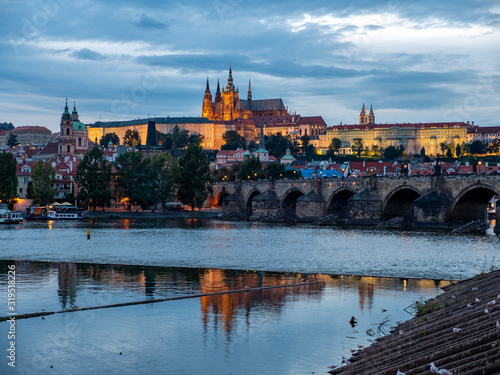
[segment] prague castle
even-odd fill
[[[220,91],[219,81],[217,85],[217,89],[214,102],[210,91],[208,77],[202,108],[202,117],[207,118],[212,121],[231,121],[237,118],[242,118],[247,119],[251,117],[272,116],[277,116],[286,115],[287,111],[281,99],[275,99],[253,100],[252,97],[250,79],[249,82],[247,100],[240,99],[239,94],[239,89],[234,86],[231,67],[230,66],[227,86]]]

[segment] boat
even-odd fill
[[[27,214],[26,219],[31,220],[81,220],[83,216],[84,212],[82,209],[67,203],[59,204],[60,203],[55,203],[49,206],[31,207],[27,208]]]
[[[492,219],[496,218],[496,215],[497,203],[500,199],[500,196],[494,196],[488,203],[487,211],[488,217],[488,218]]]
[[[0,224],[16,224],[20,223],[24,220],[22,214],[22,213],[15,211],[10,211],[7,205],[5,204],[0,204]]]

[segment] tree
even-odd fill
[[[251,152],[253,152],[258,149],[258,145],[256,141],[255,140],[251,140],[248,144],[247,149]],[[292,146],[293,148],[293,145]]]
[[[442,154],[443,158],[445,154],[445,149],[446,151],[448,147],[446,143],[445,142],[441,142],[443,143],[440,143],[440,147]]]
[[[141,144],[141,140],[139,134],[137,130],[133,130],[129,129],[126,132],[124,138],[123,136],[124,145],[131,147],[132,146],[137,146]]]
[[[178,161],[170,154],[161,153],[153,155],[150,166],[151,170],[150,174],[152,181],[153,197],[153,201],[161,203],[164,208],[165,206],[165,202],[173,200],[175,182],[179,172],[178,169]]]
[[[14,147],[18,145],[19,144],[18,139],[16,134],[11,133],[8,138],[7,141],[7,145],[10,147]]]
[[[238,173],[238,178],[241,180],[257,180],[263,178],[264,174],[262,168],[262,163],[259,158],[255,156],[251,156],[244,161],[241,165],[240,169]]]
[[[158,144],[162,146],[162,148],[166,150],[170,150],[173,146],[173,142],[172,135],[169,133],[166,134],[161,132],[157,131],[157,136]]]
[[[354,138],[353,140],[352,149],[357,155],[359,158],[363,150],[364,149],[363,142],[362,138]]]
[[[474,155],[479,154],[484,154],[485,150],[485,146],[484,143],[479,140],[475,140],[469,144],[469,148],[470,154]]]
[[[191,144],[182,154],[179,159],[179,165],[178,186],[177,196],[182,203],[190,206],[193,211],[195,207],[200,209],[207,198],[209,193],[212,192],[212,186],[213,178],[210,169],[210,163],[208,159],[201,148]]]
[[[456,147],[455,153],[458,159],[459,157],[460,159],[460,157],[462,153],[462,149],[460,145],[458,143]]]
[[[182,130],[176,125],[173,130],[172,135],[173,145],[178,148],[182,149],[188,146],[189,136],[189,131],[187,130]]]
[[[265,176],[267,178],[276,180],[283,179],[285,174],[286,168],[286,166],[282,164],[274,162],[268,164],[264,170]]]
[[[38,161],[34,166],[31,178],[33,189],[33,203],[41,206],[45,206],[53,202],[57,191],[54,186],[56,179],[56,171],[50,164],[46,164],[42,161]]]
[[[102,149],[96,145],[86,153],[76,168],[75,181],[78,185],[79,191],[77,195],[77,199],[92,207],[94,212],[97,206],[104,208],[105,206],[110,207],[112,197],[112,193],[110,189],[111,173],[111,164],[104,157]]]
[[[372,145],[371,151],[370,152],[370,156],[378,156],[379,152],[379,146],[377,145]]]
[[[328,153],[332,153],[334,155],[339,152],[340,149],[342,144],[341,140],[338,138],[332,138],[332,140],[329,146],[328,147]]]
[[[310,141],[310,137],[307,135],[305,135],[301,137],[302,153],[305,153],[308,145],[309,145]]]
[[[500,150],[500,141],[499,139],[495,139],[489,143],[487,149],[488,147],[488,152],[492,154],[498,154]]]
[[[222,145],[221,150],[235,150],[239,148],[245,148],[246,142],[244,138],[235,130],[229,130],[224,133],[222,137],[226,144]]]
[[[401,156],[401,151],[395,147],[393,146],[389,146],[384,150],[383,155],[384,159],[391,160],[393,160]]]
[[[188,139],[188,144],[190,145],[194,145],[197,147],[202,146],[204,137],[200,134],[197,133],[190,135]]]
[[[120,144],[120,140],[116,133],[112,132],[113,133],[108,133],[101,137],[99,144],[103,147],[108,147],[109,142],[112,142],[114,146],[115,145],[119,145]]]
[[[274,134],[269,137],[265,139],[266,149],[269,150],[269,154],[279,159],[286,154],[286,149],[294,150],[294,146],[289,137],[283,137],[279,132],[278,134]]]
[[[18,180],[16,175],[17,169],[17,164],[16,160],[13,155],[13,154],[2,151],[0,154],[0,201],[5,204],[7,204],[12,210],[17,194]]]
[[[422,157],[426,155],[426,152],[425,147],[422,147],[420,151],[420,154]]]
[[[117,181],[123,196],[128,199],[130,206],[130,210],[132,205],[140,205],[143,210],[147,208],[148,204],[152,201],[153,192],[152,185],[152,181],[150,177],[150,158],[143,159],[143,154],[139,152],[129,152],[119,156],[116,160],[115,165],[117,172]]]

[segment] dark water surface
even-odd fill
[[[135,266],[17,261],[1,261],[0,266],[0,290],[6,291],[7,265],[16,265],[16,309],[18,313],[62,310],[176,296],[313,282],[319,282],[314,284],[219,295],[141,305],[85,311],[74,311],[16,321],[17,368],[43,374],[94,374],[98,373],[125,374],[289,374],[325,373],[330,365],[340,365],[342,355],[349,357],[354,350],[388,331],[391,326],[411,316],[404,309],[416,300],[436,296],[447,282],[421,279],[405,279],[224,270],[220,269],[191,269]],[[0,337],[6,338],[9,325],[4,321],[0,325]],[[10,371],[6,362],[0,360],[0,374]],[[348,323],[353,315],[359,323],[354,328]],[[1,307],[3,317],[8,313],[6,305]]]
[[[348,356],[361,345],[365,346],[398,322],[412,317],[405,309],[417,300],[435,297],[448,282],[439,280],[467,278],[500,263],[500,248],[497,236],[455,236],[443,233],[349,230],[301,225],[294,226],[190,220],[157,220],[147,221],[120,220],[85,222],[30,222],[0,229],[0,292],[0,314],[7,315],[7,265],[16,265],[16,313],[23,313],[69,309],[198,294],[312,282],[316,284],[202,297],[123,307],[70,312],[16,321],[16,369],[35,374],[268,374],[326,374],[329,365],[340,365],[342,355]],[[0,349],[7,351],[9,323],[0,321]],[[5,359],[0,359],[0,373],[14,373]],[[359,324],[353,327],[348,323],[353,315]],[[91,239],[87,240],[86,231],[90,227]]]

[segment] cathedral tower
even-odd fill
[[[372,106],[372,104],[370,110],[368,117],[368,122],[366,123],[371,124],[375,124],[375,118]]]
[[[213,110],[212,97],[210,92],[209,83],[208,77],[207,76],[207,81],[206,88],[204,96],[202,111],[202,117],[209,118],[210,120],[213,116]]]
[[[222,120],[227,121],[233,120],[234,116],[234,111],[236,104],[239,100],[239,90],[234,88],[231,66],[230,65],[228,80],[225,90],[223,88],[222,95]]]
[[[367,124],[367,115],[364,103],[363,104],[362,109],[359,116],[359,124],[362,125]]]

